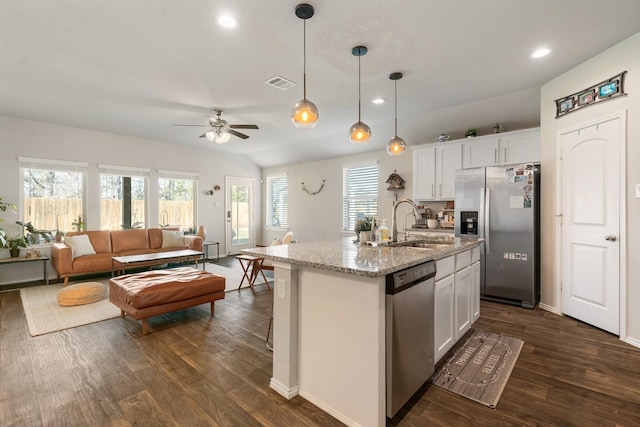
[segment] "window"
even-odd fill
[[[195,230],[195,195],[197,179],[197,175],[193,174],[167,171],[159,171],[158,189],[159,193],[159,223],[161,227],[178,227],[184,230]]]
[[[286,228],[288,225],[288,178],[285,174],[278,176],[267,176],[267,212],[266,216],[267,220],[266,226],[276,228]]]
[[[147,207],[146,200],[147,179],[149,174],[149,170],[127,168],[114,166],[100,165],[101,230],[111,230],[123,228],[145,228]]]
[[[23,188],[21,204],[22,222],[31,222],[36,229],[45,230],[71,231],[77,229],[77,222],[87,223],[84,218],[85,184],[87,164],[85,163],[27,158],[21,157],[19,161]]]
[[[355,229],[356,221],[366,216],[377,216],[378,182],[378,165],[369,165],[367,166],[351,167],[343,169],[343,231],[352,231]]]

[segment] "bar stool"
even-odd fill
[[[235,257],[238,259],[243,270],[243,277],[238,288],[238,292],[239,291],[245,279],[247,280],[250,288],[253,294],[256,295],[254,284],[259,274],[261,274],[268,289],[271,290],[270,286],[267,279],[262,270],[262,263],[264,262],[264,258],[247,255],[239,255]]]

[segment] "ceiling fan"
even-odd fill
[[[260,129],[256,124],[228,124],[227,121],[221,118],[222,110],[220,109],[215,109],[217,117],[205,116],[209,118],[209,125],[195,125],[177,124],[173,126],[207,127],[211,128],[199,137],[201,138],[205,137],[210,141],[214,141],[221,144],[229,141],[232,135],[244,139],[248,139],[249,135],[236,131],[235,129]]]

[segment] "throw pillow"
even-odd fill
[[[86,255],[94,254],[96,253],[92,245],[88,235],[84,234],[83,235],[69,236],[65,237],[65,243],[72,248],[73,256],[74,258]]]
[[[162,248],[173,247],[180,247],[184,246],[184,238],[183,240],[184,234],[180,231],[174,231],[162,230]]]

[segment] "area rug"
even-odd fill
[[[491,408],[495,408],[509,378],[524,343],[522,340],[517,339],[493,333],[489,333],[473,329],[471,334],[464,343],[439,369],[431,380],[432,384],[482,404]]]
[[[23,288],[19,290],[27,322],[30,335],[36,336],[110,319],[120,317],[120,310],[107,299],[90,304],[68,307],[60,307],[57,302],[57,293],[63,288],[63,284]],[[99,281],[106,285],[108,281]]]
[[[231,268],[218,265],[217,264],[207,263],[205,269],[209,272],[225,277],[225,292],[237,291],[243,277],[243,272],[239,264],[237,268]],[[254,286],[259,285],[264,283],[264,280],[261,274],[256,279]],[[242,284],[242,288],[250,287],[246,278]],[[267,274],[265,273],[268,281],[272,281]]]

